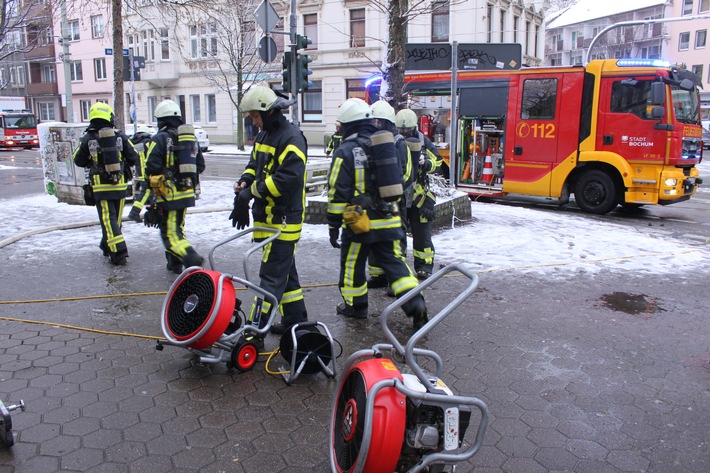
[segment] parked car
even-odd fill
[[[134,131],[135,130],[140,126],[146,126],[149,130],[151,135],[155,134],[157,131],[156,127],[152,125],[147,125],[138,123],[136,124],[127,124],[124,131],[129,138],[133,136],[135,134]]]
[[[210,144],[208,137],[208,135],[202,127],[198,125],[194,125],[195,133],[198,142],[200,147],[201,151],[205,152],[209,150],[208,149]]]
[[[703,127],[702,132],[702,137],[703,145],[704,149],[710,149],[710,132],[707,127]]]

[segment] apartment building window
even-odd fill
[[[709,11],[710,11],[710,0],[701,0],[699,6],[699,13],[705,13]]]
[[[555,118],[557,91],[557,79],[529,79],[524,81],[521,114],[521,118],[527,120],[537,119],[550,120]]]
[[[500,16],[499,20],[500,30],[500,37],[499,42],[503,43],[505,40],[505,24],[507,11],[503,10],[500,10]]]
[[[322,81],[313,81],[313,85],[309,87],[308,91],[303,94],[303,99],[302,106],[303,104],[302,121],[305,122],[323,122],[322,97]]]
[[[682,16],[691,15],[692,15],[693,5],[693,0],[683,0],[682,15]]]
[[[539,52],[539,47],[540,29],[540,25],[536,23],[535,28],[534,49],[534,54],[536,57],[540,57]]]
[[[169,34],[168,28],[160,27],[160,34],[161,60],[170,60]]]
[[[80,41],[80,29],[79,20],[68,20],[68,27],[67,36],[70,41]]]
[[[487,4],[486,10],[487,32],[487,42],[490,43],[492,42],[492,34],[493,12],[493,5],[491,4]]]
[[[359,79],[346,79],[346,99],[353,98],[359,98],[367,101],[366,95],[366,91],[365,80]]]
[[[17,84],[19,87],[23,87],[25,85],[24,66],[18,66],[17,69]]]
[[[55,111],[54,103],[50,102],[39,102],[37,104],[39,112],[39,116],[40,120],[45,121],[52,121],[57,119]]]
[[[688,50],[689,48],[690,32],[681,32],[679,38],[679,48],[678,46],[679,51]]]
[[[156,123],[156,119],[154,118],[156,106],[157,106],[157,97],[155,96],[149,96],[147,101],[148,105],[148,115],[150,118],[150,122],[152,123]]]
[[[367,11],[363,8],[361,9],[356,9],[350,10],[350,47],[365,47],[366,43],[365,38],[366,25],[365,20],[365,13]]]
[[[447,0],[433,2],[432,7],[432,42],[449,42],[449,1]]]
[[[216,56],[217,52],[217,26],[215,22],[209,22],[211,23],[192,26],[190,26],[190,53],[192,59],[205,58],[209,56]]]
[[[15,85],[16,87],[17,79],[17,73],[15,69],[16,68],[10,67],[9,69],[10,85],[14,87]]]
[[[691,68],[692,72],[696,74],[701,81],[702,79],[704,66],[702,65],[693,65]]]
[[[95,77],[96,80],[106,80],[107,78],[106,65],[105,58],[98,58],[94,59],[94,63]]]
[[[91,17],[92,33],[92,38],[102,38],[104,34],[104,24],[103,15],[97,15]]]
[[[525,30],[525,55],[529,55],[530,34],[531,28],[531,23],[530,21],[526,21]],[[575,47],[574,43],[572,46]]]
[[[46,64],[42,66],[41,73],[41,83],[56,83],[56,70],[54,64]]]
[[[707,30],[698,30],[700,31],[696,31],[695,42],[695,48],[698,49],[705,48],[706,44],[707,34]]]
[[[317,14],[306,14],[303,16],[304,24],[304,35],[309,38],[313,42],[305,49],[318,49],[318,33]]]
[[[193,60],[198,58],[198,46],[199,42],[198,31],[198,27],[194,25],[190,27],[190,56]]]
[[[83,76],[82,65],[81,61],[74,61],[70,63],[71,81],[74,82],[83,81]]]
[[[513,19],[513,43],[518,43],[518,36],[519,20],[519,16],[514,16]]]
[[[89,120],[90,109],[91,105],[91,101],[89,100],[80,100],[80,109],[81,121],[84,122],[88,122]]]
[[[211,124],[216,124],[217,122],[216,100],[216,96],[213,94],[206,94],[205,97],[206,101],[207,115],[207,122]]]
[[[193,121],[195,123],[201,123],[201,110],[200,95],[190,95],[191,112]]]

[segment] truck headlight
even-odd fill
[[[677,184],[677,179],[673,178],[667,178],[664,183],[666,187],[675,187]]]

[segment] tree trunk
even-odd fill
[[[404,71],[405,47],[407,39],[407,22],[403,15],[407,11],[408,5],[408,0],[390,0],[388,8],[389,20],[389,41],[387,55],[387,66],[384,79],[386,80],[388,85],[387,100],[393,100],[393,105],[397,111],[404,106],[405,100],[403,96],[404,82]]]
[[[121,0],[112,0],[111,4],[112,10],[113,36],[113,55],[114,65],[113,70],[114,98],[113,108],[115,115],[115,127],[124,131],[124,115],[125,117],[124,106],[123,59],[123,26],[122,19]]]

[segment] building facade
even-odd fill
[[[124,47],[143,61],[139,80],[125,84],[126,123],[131,123],[132,113],[138,123],[154,123],[153,112],[160,101],[168,97],[179,103],[187,122],[202,125],[213,143],[235,143],[237,124],[242,118],[236,106],[239,82],[243,89],[254,83],[266,83],[281,91],[281,60],[284,49],[288,47],[288,37],[277,32],[289,31],[292,23],[289,0],[271,0],[279,18],[271,33],[263,31],[254,13],[260,2],[255,0],[221,0],[214,2],[160,2],[156,0],[131,0],[124,3],[123,19]],[[387,3],[370,0],[304,0],[298,2],[298,10],[294,18],[297,32],[312,39],[305,52],[312,58],[309,90],[299,96],[297,119],[310,142],[317,145],[323,143],[323,135],[332,133],[339,106],[346,98],[364,96],[367,79],[381,73],[385,61],[388,30]],[[77,0],[67,7],[66,31],[61,31],[62,18],[55,13],[52,28],[54,40],[24,59],[30,67],[29,84],[34,109],[43,120],[88,121],[88,110],[93,102],[113,100],[113,58],[104,51],[112,46],[112,29],[106,4],[93,8]],[[456,2],[429,0],[419,14],[408,17],[407,42],[521,43],[524,64],[534,66],[543,63],[544,16],[549,0],[467,0]],[[262,62],[258,48],[265,40],[276,46],[277,53],[271,62]],[[67,117],[65,103],[70,91],[73,116]],[[63,36],[69,47],[69,55],[63,54],[64,44],[58,41]],[[56,78],[56,91],[50,86]]]

